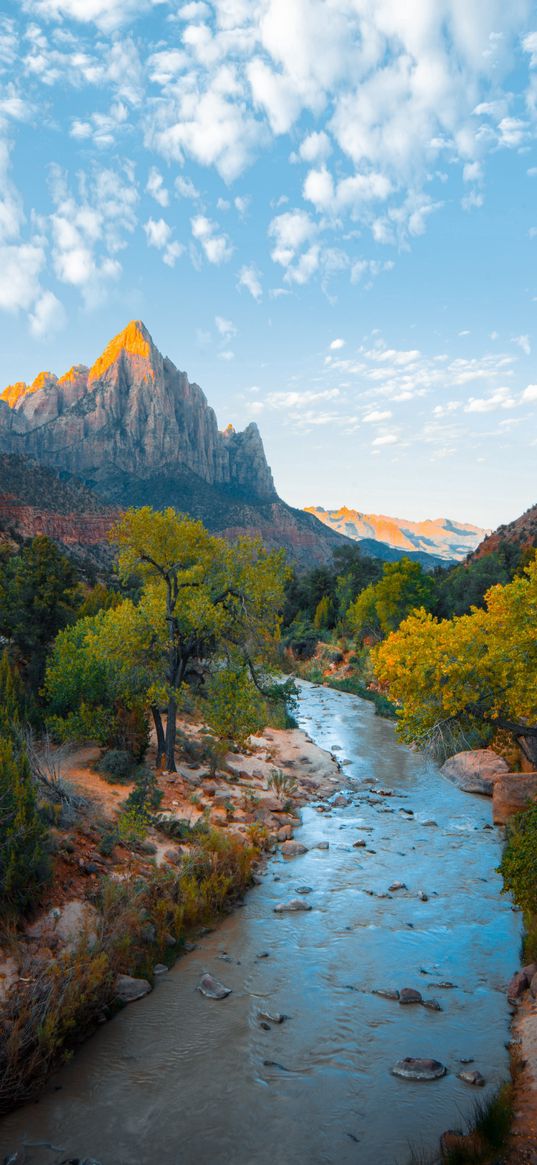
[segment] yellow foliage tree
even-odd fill
[[[529,760],[537,767],[537,563],[534,559],[522,575],[506,585],[493,586],[485,596],[486,609],[473,608],[469,615],[440,621],[424,610],[415,611],[372,653],[376,678],[389,689],[390,696],[398,703],[399,735],[407,742],[433,743],[455,724],[467,732],[497,727],[512,732]]]

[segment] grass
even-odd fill
[[[396,710],[395,706],[387,697],[380,693],[367,687],[358,677],[344,677],[340,679],[329,676],[324,678],[324,683],[328,686],[337,690],[350,693],[358,696],[373,703],[375,707],[376,714],[388,718],[392,719],[396,717]]]
[[[444,1165],[496,1165],[498,1151],[504,1149],[511,1130],[513,1115],[513,1089],[511,1084],[505,1084],[489,1100],[476,1100],[472,1115],[466,1123],[466,1130],[460,1134],[460,1143],[447,1151],[432,1154],[420,1148],[411,1148],[406,1165],[436,1165],[440,1162]]]

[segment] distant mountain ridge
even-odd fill
[[[257,426],[253,423],[240,433],[231,426],[219,432],[215,414],[200,388],[158,351],[142,321],[133,321],[108,344],[91,368],[78,363],[61,377],[44,371],[29,385],[19,380],[0,393],[0,451],[19,460],[0,462],[0,491],[4,528],[47,531],[67,529],[69,524],[61,495],[66,475],[99,494],[103,510],[99,522],[111,521],[110,514],[130,505],[172,506],[203,520],[210,530],[233,539],[242,534],[259,534],[269,548],[285,548],[292,562],[306,566],[330,561],[336,546],[345,544],[345,539],[300,510],[292,508],[278,497]],[[37,464],[50,470],[38,504],[29,504],[22,483],[19,459],[27,459],[25,474],[30,482],[37,474]],[[86,495],[78,494],[73,514],[82,512]]]
[[[305,507],[305,512],[313,515],[330,528],[351,539],[367,544],[367,553],[375,553],[372,544],[379,543],[404,553],[432,556],[447,563],[462,560],[477,547],[488,531],[476,526],[443,518],[419,522],[380,515],[364,513],[344,506],[336,510],[328,510],[318,507]]]

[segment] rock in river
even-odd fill
[[[205,973],[202,977],[198,985],[197,990],[206,997],[217,1000],[222,1000],[230,994],[232,989],[224,985],[209,973]]]
[[[401,881],[394,881],[388,888],[389,892],[393,892],[404,889],[408,889],[405,883]]]
[[[464,1070],[458,1073],[458,1078],[462,1081],[470,1085],[481,1087],[485,1085],[486,1081],[480,1072],[476,1070]]]
[[[286,857],[292,857],[301,855],[307,853],[307,847],[295,840],[289,840],[282,843],[281,848],[282,854]]]
[[[432,1059],[407,1057],[395,1063],[392,1069],[392,1074],[401,1078],[416,1081],[427,1081],[439,1079],[445,1075],[447,1071],[446,1067],[439,1061]]]
[[[294,898],[285,903],[279,903],[274,908],[274,912],[280,913],[287,912],[291,912],[310,911],[312,908],[310,904],[302,898]]]
[[[411,988],[404,988],[400,991],[399,998],[399,1002],[402,1004],[416,1004],[424,1002],[420,992]]]

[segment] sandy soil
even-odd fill
[[[506,1161],[507,1165],[537,1165],[537,1000],[533,999],[530,993],[526,992],[518,1006],[512,1029],[514,1041],[520,1040],[520,1046],[515,1046],[514,1065],[514,1120],[508,1155]]]

